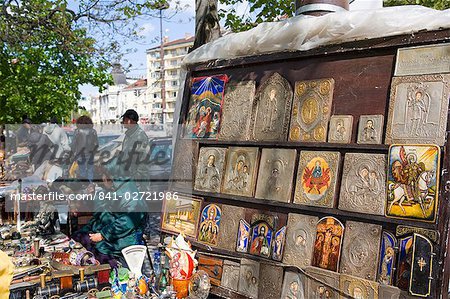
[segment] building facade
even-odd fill
[[[180,82],[181,74],[181,64],[182,60],[192,46],[195,38],[187,35],[185,38],[179,39],[172,41],[164,40],[163,46],[164,52],[163,58],[164,66],[165,98],[166,108],[163,112],[162,86],[160,46],[152,48],[147,50],[147,100],[150,111],[150,121],[153,123],[165,123],[169,124],[173,123],[174,111],[179,88],[185,82]]]

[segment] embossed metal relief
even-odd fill
[[[223,108],[222,109],[222,123],[219,135],[219,140],[228,140],[232,141],[249,140],[251,132],[251,118],[255,94],[255,81],[245,81],[243,82],[227,84],[225,92]]]
[[[281,299],[305,299],[306,292],[305,277],[301,274],[296,272],[286,271],[284,276]]]
[[[326,142],[328,123],[330,116],[333,96],[334,84],[334,78],[327,78],[329,79],[324,79],[296,82],[295,86],[294,99],[289,134],[289,140],[294,141]]]
[[[272,149],[264,148],[262,151],[255,197],[260,198],[288,202],[290,201],[293,185],[293,178],[297,151],[289,149]]]
[[[194,179],[195,171],[194,167],[196,158],[197,145],[194,141],[186,139],[178,139],[176,143],[174,152],[172,172],[171,177],[171,181],[172,187],[186,188],[192,190],[194,183]]]
[[[337,271],[340,259],[342,243],[342,239],[344,232],[344,226],[340,221],[333,217],[325,217],[320,219],[317,225],[316,233],[316,237],[314,245],[312,264],[314,266],[333,271]]]
[[[235,206],[226,205],[222,205],[222,215],[220,227],[221,227],[218,242],[218,247],[230,251],[234,251],[236,247],[237,237],[239,227],[239,223],[240,219],[244,218],[244,208]]]
[[[340,289],[347,294],[351,295],[355,299],[377,299],[379,298],[378,294],[378,290],[379,284],[373,281],[371,281],[344,274],[340,274]],[[345,299],[346,297],[341,295],[340,299]]]
[[[350,143],[352,137],[353,119],[353,115],[334,115],[330,117],[329,127],[328,142],[335,143]]]
[[[253,139],[260,141],[285,141],[287,137],[293,93],[290,83],[278,73],[274,73],[259,86],[256,95],[256,108],[252,118],[253,128]]]
[[[339,202],[339,209],[356,212],[378,215],[384,215],[384,209],[386,198],[386,166],[387,160],[385,155],[380,154],[346,153],[344,159],[344,163],[341,184]]]
[[[202,147],[199,152],[199,156],[198,160],[194,189],[197,190],[209,192],[220,192],[220,188],[222,180],[224,173],[225,162],[226,148],[207,147]]]
[[[431,282],[433,275],[433,259],[434,255],[433,250],[433,246],[430,240],[423,236],[419,234],[414,233],[413,238],[413,242],[412,265],[410,281],[409,291],[411,295],[422,297],[428,297],[431,293]]]
[[[383,231],[382,236],[380,250],[380,255],[377,280],[381,285],[392,285],[393,281],[395,269],[396,255],[396,250],[398,247],[397,240],[394,235],[387,231]]]
[[[332,208],[335,204],[335,191],[340,158],[340,152],[301,151],[300,156],[299,165],[298,169],[294,199],[294,203],[308,205],[329,207]]]
[[[386,132],[386,144],[399,143],[414,144],[436,144],[440,146],[444,146],[450,90],[450,75],[425,75],[421,76],[416,76],[394,77],[391,84],[391,95]]]
[[[288,218],[286,240],[285,250],[283,260],[283,264],[292,265],[302,268],[311,265],[313,250],[315,239],[317,225],[319,218],[315,216],[297,214],[289,213]]]
[[[440,73],[450,73],[450,61],[448,57],[450,57],[450,44],[436,44],[434,45],[430,45],[415,47],[401,48],[397,50],[396,66],[394,76],[414,75],[418,75]]]
[[[440,148],[435,145],[391,145],[389,152],[388,175],[387,180],[388,188],[386,206],[386,216],[405,218],[410,218],[423,221],[431,222],[435,221],[439,197],[438,198],[440,163]]]
[[[361,115],[359,120],[357,144],[381,144],[382,140],[383,133],[384,115]]]
[[[334,290],[334,289],[339,289],[339,278],[340,274],[335,272],[322,269],[310,266],[305,269],[306,273],[316,279],[307,279],[306,295],[305,298],[325,298],[336,299],[340,298],[338,292]],[[329,286],[333,287],[333,289],[329,287]]]
[[[421,228],[402,225],[398,225],[396,228],[396,236],[398,237],[414,233],[420,234],[426,237],[435,243],[439,242],[439,232],[435,230]]]
[[[341,273],[355,276],[369,280],[375,280],[378,266],[378,261],[380,244],[382,231],[382,227],[379,225],[351,221],[347,221],[342,251],[342,255],[340,269]]]
[[[261,263],[260,268],[260,275],[259,290],[258,299],[267,299],[280,298],[282,289],[283,279],[283,267],[264,263]]]
[[[259,280],[260,266],[259,262],[247,259],[242,259],[241,262],[239,277],[238,291],[243,294],[251,298],[258,298],[258,290]]]
[[[239,263],[228,260],[224,260],[223,271],[221,281],[221,287],[227,288],[236,291],[238,291],[240,265]]]
[[[253,196],[256,183],[256,177],[258,168],[259,156],[259,148],[255,147],[230,147],[227,154],[227,159],[224,177],[222,187],[222,193],[245,196]]]
[[[400,297],[401,290],[398,288],[393,286],[380,284],[379,287],[379,298],[382,299],[399,299]]]

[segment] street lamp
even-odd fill
[[[160,3],[156,8],[159,10],[160,14],[159,13],[160,23],[160,73],[161,89],[162,111],[162,124],[165,124],[166,101],[165,88],[165,78],[164,57],[164,49],[163,30],[162,15],[162,11],[167,9],[170,7],[169,6],[168,2],[163,1],[165,2]]]

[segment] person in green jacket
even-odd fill
[[[101,264],[108,263],[113,267],[117,267],[117,258],[122,257],[121,250],[129,246],[143,244],[142,235],[142,228],[144,224],[145,214],[145,204],[139,200],[133,200],[133,196],[138,190],[135,183],[132,179],[128,178],[113,179],[109,171],[104,167],[97,167],[98,174],[102,179],[103,190],[96,192],[94,200],[96,205],[95,212],[90,221],[83,227],[72,235],[72,239],[79,242],[88,250],[94,253],[95,257]]]

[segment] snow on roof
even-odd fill
[[[183,65],[187,65],[212,60],[228,59],[274,52],[291,51],[299,50],[303,51],[330,44],[338,44],[346,42],[405,34],[409,34],[425,30],[429,31],[450,28],[450,9],[441,11],[419,6],[398,6],[396,7],[387,7],[374,10],[347,11],[328,14],[320,17],[304,16],[297,16],[283,21],[263,23],[254,28],[244,32],[229,34],[205,45],[186,55],[183,61]]]

